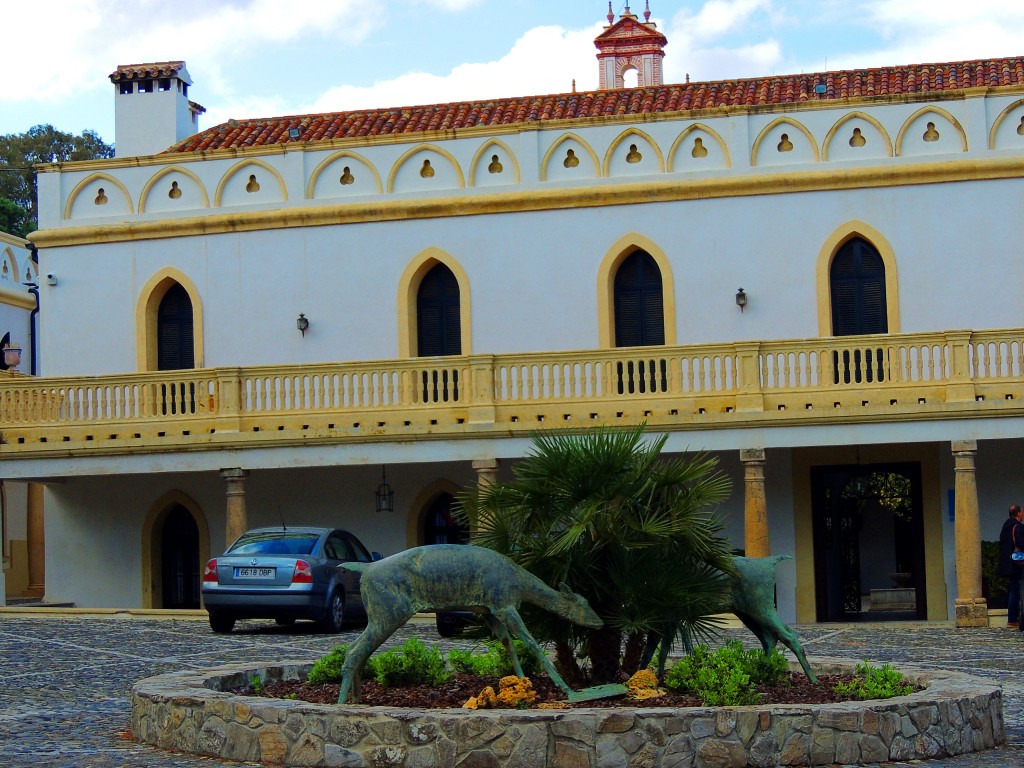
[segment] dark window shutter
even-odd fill
[[[174,370],[194,368],[194,337],[192,304],[187,292],[180,284],[175,284],[166,293],[160,303],[157,320],[158,328],[158,370]]]
[[[885,270],[881,255],[867,242],[856,237],[843,245],[833,260],[830,270],[830,284],[832,307],[832,329],[835,336],[888,333],[885,288]]]
[[[615,342],[616,347],[659,345],[665,344],[662,280],[661,273],[654,259],[646,251],[638,250],[628,257],[620,266],[616,274],[614,286]]]
[[[417,356],[461,355],[461,322],[460,293],[458,283],[452,271],[444,264],[436,264],[421,281],[417,297]]]

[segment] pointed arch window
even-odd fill
[[[421,357],[460,355],[462,351],[460,290],[457,279],[451,269],[439,262],[422,279],[417,294],[417,354]],[[438,368],[423,372],[423,398],[425,402],[442,402],[459,399],[457,369]]]
[[[424,543],[429,544],[466,544],[469,540],[469,531],[467,526],[454,515],[454,499],[452,495],[447,493],[441,493],[431,504],[426,513],[424,531]]]
[[[885,269],[883,259],[876,249],[864,239],[853,238],[842,246],[836,254],[830,267],[830,284],[833,336],[845,336],[888,333]],[[834,383],[856,383],[885,380],[884,349],[876,347],[863,347],[834,353]]]
[[[653,257],[645,251],[637,250],[624,260],[616,272],[614,282],[614,322],[616,347],[626,347],[664,345],[665,337],[663,286],[661,272]],[[667,369],[665,359],[644,359],[618,362],[618,390],[620,394],[667,390]]]

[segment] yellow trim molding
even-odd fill
[[[610,165],[616,150],[620,145],[632,136],[634,136],[645,142],[648,146],[655,154],[658,165],[658,172],[665,173],[665,162],[663,154],[657,143],[646,133],[636,128],[630,128],[623,132],[612,142],[607,151],[604,158],[602,170],[604,176],[610,176]]]
[[[417,325],[417,295],[422,279],[436,264],[443,264],[451,270],[458,282],[460,294],[460,326],[462,355],[470,355],[472,348],[470,284],[468,275],[460,263],[449,254],[441,249],[433,246],[422,251],[408,264],[399,280],[397,295],[398,335],[399,358],[416,357],[418,348]]]
[[[165,267],[153,275],[142,288],[136,307],[136,348],[138,371],[156,371],[158,363],[157,315],[162,298],[174,283],[180,284],[188,293],[192,303],[193,321],[194,368],[202,368],[204,364],[203,306],[200,293],[190,278],[179,270],[172,267]]]
[[[201,570],[210,557],[210,539],[208,522],[200,506],[187,495],[177,490],[172,490],[164,495],[151,506],[143,523],[141,534],[141,549],[142,605],[144,609],[162,608],[162,573],[160,528],[170,511],[179,506],[185,508],[192,516],[197,525],[199,536],[199,562]]]
[[[209,208],[209,197],[204,185],[199,177],[193,172],[179,165],[174,165],[166,168],[155,174],[145,185],[140,195],[139,208],[139,213],[145,213],[146,204],[151,190],[160,179],[172,173],[179,173],[187,177],[194,182],[201,194],[202,200],[202,206],[189,206],[194,207]]]
[[[961,144],[961,151],[968,152],[968,142],[966,134],[962,126],[952,114],[941,108],[933,106],[927,106],[916,111],[903,123],[897,136],[895,148],[896,156],[901,156],[903,152],[902,147],[907,132],[915,121],[927,114],[933,114],[947,121],[959,135]]]
[[[78,197],[87,186],[95,181],[104,181],[114,185],[123,195],[130,213],[134,216],[135,210],[131,196],[124,184],[117,179],[105,173],[98,172],[90,175],[78,183],[73,189],[69,195],[64,210],[63,219],[67,220],[71,219],[71,212]]]
[[[609,248],[598,267],[597,280],[597,297],[599,348],[615,348],[614,285],[616,272],[623,261],[634,252],[642,250],[651,255],[661,271],[663,296],[663,312],[665,344],[671,346],[676,344],[676,318],[674,292],[674,279],[669,259],[663,250],[652,240],[638,233],[629,233],[618,240]]]
[[[542,159],[540,167],[540,181],[547,181],[549,164],[555,153],[562,145],[568,142],[575,142],[586,151],[591,161],[594,177],[601,178],[601,165],[598,156],[589,143],[584,140],[576,134],[570,132],[561,136],[550,146]]]
[[[380,174],[373,164],[366,157],[351,151],[343,150],[330,155],[317,166],[311,175],[306,190],[306,199],[313,199],[316,185],[321,174],[337,160],[348,157],[363,165],[371,174],[375,184],[377,193],[381,194],[383,189]]]
[[[823,143],[823,160],[828,162],[831,143],[841,127],[848,122],[855,119],[860,119],[872,125],[877,131],[885,143],[887,156],[892,157],[894,152],[892,141],[884,127],[878,120],[866,113],[857,111],[850,113],[844,116],[837,121],[828,132]]]
[[[505,152],[513,167],[514,175],[513,184],[519,184],[521,181],[520,167],[517,158],[508,145],[498,139],[492,138],[487,141],[477,150],[472,159],[470,167],[470,176],[469,187],[476,187],[476,176],[477,170],[490,147],[498,147]]]
[[[768,136],[775,127],[782,125],[788,125],[799,131],[807,140],[813,152],[813,162],[820,162],[820,155],[816,140],[810,131],[801,123],[791,118],[783,116],[774,120],[763,129],[755,140],[752,147],[750,158],[751,166],[758,166],[757,161],[761,144]]]
[[[206,215],[149,221],[94,224],[56,228],[33,233],[32,240],[38,247],[58,247],[252,231],[372,222],[540,211],[764,195],[1020,178],[1024,175],[1024,158],[1016,156],[896,165],[721,177],[565,188],[519,190],[508,192],[406,200],[377,200],[343,204],[210,213]]]
[[[885,284],[888,330],[890,334],[900,333],[899,297],[897,264],[894,252],[890,244],[881,232],[863,221],[853,220],[842,224],[827,238],[819,252],[816,275],[818,318],[818,332],[821,337],[832,336],[830,269],[832,261],[839,249],[850,240],[859,237],[869,242],[878,252],[882,258],[885,270]]]
[[[668,162],[668,168],[669,172],[674,172],[677,170],[675,160],[677,152],[682,145],[685,139],[692,133],[700,131],[712,137],[719,147],[724,157],[725,163],[725,168],[732,168],[731,157],[727,145],[723,138],[715,131],[703,123],[696,123],[683,130],[673,143],[669,151]]]
[[[222,206],[223,193],[229,181],[247,168],[258,167],[268,172],[278,182],[282,202],[288,200],[287,188],[282,174],[264,161],[252,158],[244,161],[232,167],[221,179],[215,192],[214,207],[218,208]]]
[[[1005,119],[1019,107],[1024,104],[1024,99],[1020,99],[1011,104],[998,115],[991,128],[988,141],[988,147],[990,150],[995,149],[995,142],[998,131]]]
[[[465,188],[464,174],[457,160],[450,152],[432,144],[422,144],[411,148],[402,155],[398,159],[393,165],[388,177],[387,188],[388,193],[394,192],[394,186],[397,175],[402,168],[409,163],[420,153],[435,153],[447,160],[454,171],[458,181],[458,188]]]

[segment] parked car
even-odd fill
[[[365,620],[365,613],[360,594],[358,573],[337,567],[347,562],[368,562],[381,558],[379,553],[370,553],[354,535],[344,530],[314,527],[275,527],[254,529],[243,534],[223,554],[207,562],[203,575],[202,594],[212,630],[218,633],[230,633],[237,619],[256,618],[274,619],[284,626],[300,619],[316,620],[326,632],[337,633],[349,620]]]

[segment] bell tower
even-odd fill
[[[611,0],[609,0],[608,25],[594,41],[598,51],[597,57],[599,65],[599,89],[625,88],[623,74],[631,69],[637,71],[637,86],[653,86],[663,84],[662,61],[667,38],[656,29],[656,24],[650,21],[649,0],[645,0],[644,18],[642,22],[630,10],[628,2],[617,22],[614,17]]]

